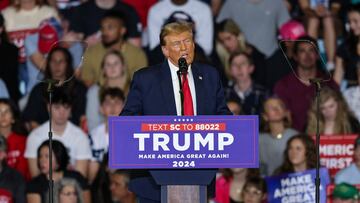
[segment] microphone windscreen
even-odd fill
[[[180,57],[178,61],[178,65],[181,72],[187,72],[188,66],[188,65],[185,58],[181,57]]]

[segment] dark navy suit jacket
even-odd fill
[[[177,115],[170,68],[166,59],[162,64],[156,65],[141,69],[134,74],[127,100],[125,105],[120,115],[126,116],[133,115]],[[191,65],[196,93],[197,115],[231,115],[231,113],[227,107],[221,81],[218,73],[215,68],[207,65],[195,63]],[[157,200],[160,198],[160,194],[159,190],[155,192],[154,189],[161,189],[153,186],[152,183],[139,183],[130,187],[136,193],[151,199]],[[141,177],[149,176],[148,172],[141,170],[134,170],[131,175],[132,180]]]

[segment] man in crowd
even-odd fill
[[[120,1],[114,0],[96,0],[92,1],[87,1],[79,6],[71,10],[71,15],[67,17],[71,23],[70,26],[71,30],[81,33],[84,35],[86,41],[91,45],[100,41],[101,39],[100,34],[101,22],[102,18],[107,12],[112,10],[121,14],[126,17],[124,26],[127,30],[127,40],[134,45],[140,47],[141,43],[141,24],[138,16],[134,8],[127,4]]]
[[[87,86],[89,86],[95,83],[103,83],[103,74],[101,74],[101,63],[105,54],[108,50],[114,49],[119,51],[123,54],[130,78],[136,70],[137,70],[147,65],[147,59],[145,54],[143,50],[131,44],[124,39],[125,35],[127,31],[126,26],[126,21],[123,15],[118,12],[114,11],[108,11],[103,17],[101,21],[101,41],[90,47],[86,52],[84,56],[84,63],[81,69],[81,78]]]
[[[301,132],[303,132],[305,128],[307,115],[308,110],[315,95],[315,86],[310,83],[310,79],[321,78],[327,81],[321,84],[337,90],[339,88],[331,78],[329,74],[325,74],[319,71],[321,69],[318,66],[319,55],[315,40],[309,37],[301,37],[294,43],[294,58],[297,64],[296,68],[294,73],[292,72],[277,82],[274,88],[274,93],[282,99],[291,113],[292,118],[293,128]]]
[[[113,202],[118,203],[136,203],[136,197],[133,193],[128,190],[128,186],[130,179],[130,175],[127,171],[121,170],[115,170],[114,172],[110,174],[110,189]]]
[[[88,164],[91,157],[90,143],[86,134],[78,127],[69,121],[71,109],[72,99],[69,94],[66,93],[60,89],[54,91],[51,110],[52,112],[52,123],[53,139],[62,142],[69,152],[70,160],[70,165],[69,167],[81,173],[85,177],[87,177]],[[27,140],[25,152],[25,156],[28,160],[30,172],[32,177],[37,176],[40,172],[37,163],[37,152],[38,148],[44,141],[48,139],[49,125],[49,120],[33,130],[30,134]]]

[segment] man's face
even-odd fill
[[[165,57],[169,59],[174,65],[178,66],[178,59],[181,57],[185,58],[187,62],[187,64],[191,64],[193,62],[195,46],[192,33],[188,32],[182,32],[184,33],[176,34],[171,34],[167,35],[164,39],[165,40],[165,44],[166,45],[162,46],[162,51]]]
[[[107,117],[110,116],[116,116],[120,114],[123,108],[124,104],[124,103],[121,99],[117,98],[113,98],[107,95],[104,101],[101,105],[101,109],[100,109],[102,114]]]
[[[71,106],[67,104],[53,104],[52,107],[52,118],[53,122],[57,125],[63,125],[67,122],[70,117],[71,110]]]
[[[250,65],[248,58],[244,55],[239,55],[235,57],[234,58],[231,62],[230,67],[230,71],[231,75],[235,81],[238,81],[247,80],[251,77],[251,73],[254,71],[254,67],[251,63]]]
[[[122,39],[124,34],[125,34],[126,30],[124,26],[122,24],[118,19],[110,18],[106,18],[101,21],[101,32],[102,42],[105,47],[108,47],[113,45],[117,43],[118,41]]]
[[[295,58],[297,62],[299,67],[307,70],[311,69],[316,68],[316,64],[318,57],[318,53],[313,45],[309,43],[303,42],[305,43],[300,43],[298,47],[297,52],[295,55]]]
[[[126,179],[123,175],[117,174],[112,174],[110,178],[110,189],[113,201],[120,201],[130,193],[126,184]]]

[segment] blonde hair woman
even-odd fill
[[[104,119],[100,112],[100,95],[104,88],[113,87],[120,88],[126,95],[129,89],[130,83],[130,79],[123,55],[119,51],[111,50],[104,55],[103,60],[101,64],[102,68],[102,72],[104,76],[103,84],[98,84],[92,85],[89,89],[87,93],[86,115],[89,132],[90,131],[102,123]]]
[[[234,21],[230,19],[226,19],[217,25],[217,38],[218,40],[216,44],[216,51],[219,57],[221,62],[224,67],[227,78],[229,79],[231,78],[230,73],[230,65],[229,63],[230,55],[236,52],[244,52],[250,55],[254,63],[255,67],[254,78],[256,82],[262,84],[263,82],[261,74],[264,74],[265,60],[265,55],[258,51],[255,47],[250,44],[248,44],[242,31]],[[261,68],[263,71],[261,72]]]
[[[342,134],[349,134],[354,133],[359,131],[359,124],[350,111],[340,92],[338,92],[326,87],[321,90],[320,99],[320,110],[321,112],[319,124],[319,128],[320,133],[325,135]],[[310,110],[308,114],[307,134],[316,134],[316,101],[314,100],[311,106]]]

